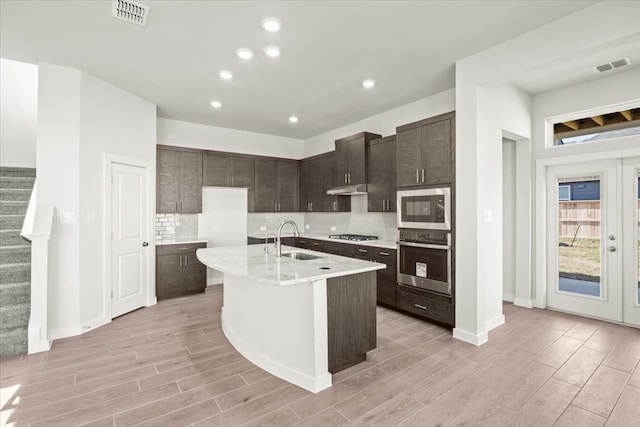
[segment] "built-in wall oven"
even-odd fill
[[[410,286],[444,294],[451,295],[451,231],[439,230],[405,229],[398,229],[398,281],[400,285]]]
[[[446,187],[444,188],[414,189],[410,190],[399,190],[397,193],[397,222],[398,228],[426,229],[435,230],[451,230],[451,193],[450,188]]]

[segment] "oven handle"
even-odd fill
[[[439,245],[427,244],[408,242],[403,241],[400,241],[397,243],[401,246],[406,246],[424,248],[433,249],[450,250],[452,246],[448,245]]]

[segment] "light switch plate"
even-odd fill
[[[75,222],[76,218],[76,213],[74,212],[62,212],[57,214],[57,222],[61,224],[66,223],[71,223]]]
[[[310,228],[309,224],[305,224],[305,229],[309,229]]]
[[[330,231],[334,232],[336,231],[336,227],[335,226],[331,226],[330,229]]]
[[[492,222],[493,218],[493,214],[491,210],[487,210],[484,212],[484,216],[485,222]]]

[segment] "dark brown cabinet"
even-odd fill
[[[455,113],[451,112],[428,119],[398,127],[397,132],[397,187],[405,187],[439,185],[452,185],[454,162],[453,155],[454,151]]]
[[[248,188],[250,189],[254,187],[254,158],[249,156],[237,155],[230,155],[225,153],[213,152],[207,152],[204,156],[204,168],[203,185],[208,186],[231,187]]]
[[[253,194],[253,212],[298,212],[298,162],[294,160],[280,159],[256,158],[255,163],[255,190]]]
[[[202,213],[202,154],[199,150],[179,149],[172,149],[163,147],[157,149],[157,194],[156,213]]]
[[[454,311],[451,297],[438,294],[432,292],[415,289],[411,287],[399,286],[397,294],[397,308],[401,310],[423,318],[426,318],[447,326],[454,326]]]
[[[354,184],[363,184],[367,182],[366,161],[366,145],[369,140],[380,138],[382,136],[366,132],[364,132],[344,138],[335,141],[335,186]]]
[[[396,212],[396,135],[391,136],[370,141],[367,146],[368,178],[368,212]]]
[[[336,196],[328,195],[327,191],[335,186],[335,157],[334,153],[327,153],[300,161],[300,210],[303,212],[349,212],[351,209],[351,198],[347,196]]]
[[[206,243],[194,243],[188,244],[158,245],[156,249],[156,298],[160,300],[190,294],[202,292],[205,290],[207,270],[205,266],[197,260],[196,253],[197,248],[206,248]]]

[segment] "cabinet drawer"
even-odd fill
[[[177,254],[184,254],[188,253],[193,252],[200,248],[206,248],[207,243],[201,243],[177,244],[164,245],[160,245],[156,246],[156,255]]]
[[[451,303],[437,299],[427,294],[416,294],[403,291],[399,287],[397,295],[397,305],[399,309],[449,325],[453,325],[452,307]]]

